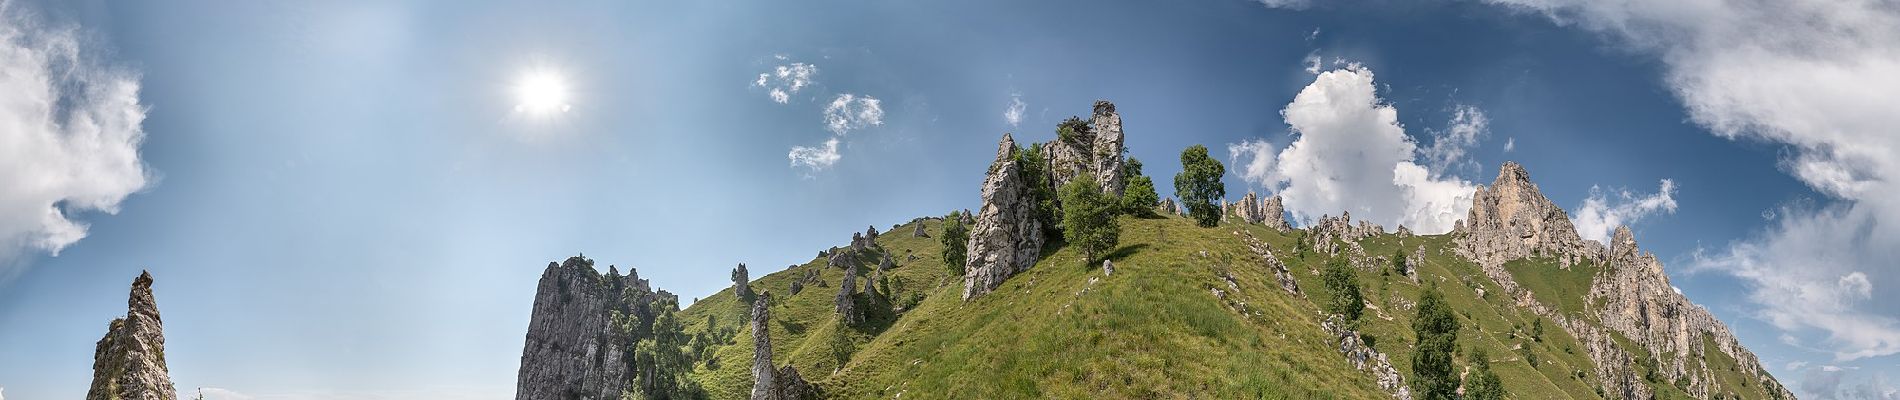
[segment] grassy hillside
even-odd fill
[[[1319,327],[1326,295],[1317,270],[1329,257],[1312,252],[1294,253],[1297,233],[1283,234],[1259,225],[1229,224],[1204,229],[1179,216],[1144,219],[1122,216],[1122,241],[1111,258],[1118,268],[1108,276],[1095,265],[1084,265],[1078,252],[1054,243],[1033,269],[1013,277],[993,293],[965,303],[960,297],[963,283],[938,258],[940,221],[920,220],[932,237],[912,238],[912,225],[897,226],[878,238],[879,243],[898,263],[890,273],[894,303],[909,306],[902,314],[873,313],[862,326],[842,326],[832,307],[844,270],[826,267],[820,258],[757,278],[751,286],[774,294],[772,335],[777,364],[791,363],[832,398],[1385,398],[1370,375],[1353,369]],[[1512,398],[1543,399],[1598,398],[1594,368],[1580,344],[1556,325],[1516,306],[1477,266],[1453,254],[1449,236],[1400,237],[1388,234],[1360,241],[1368,254],[1378,256],[1425,247],[1425,263],[1416,267],[1420,282],[1381,268],[1359,270],[1356,277],[1369,306],[1358,328],[1410,380],[1413,306],[1425,284],[1437,283],[1460,318],[1458,365],[1462,368],[1471,349],[1483,348]],[[743,306],[727,290],[697,302],[681,313],[690,334],[711,329],[739,332],[692,373],[715,399],[745,398],[749,390],[752,347]],[[1534,259],[1508,266],[1541,301],[1567,312],[1580,312],[1594,266],[1560,270]],[[1305,296],[1283,293],[1262,260],[1246,248],[1245,233],[1267,244],[1294,273]],[[788,297],[790,283],[811,269],[820,269],[825,284]],[[1725,383],[1741,381],[1732,364],[1713,359],[1708,364]],[[1666,383],[1652,383],[1664,395],[1678,394]]]

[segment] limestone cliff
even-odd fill
[[[173,400],[177,395],[166,364],[162,323],[151,288],[153,281],[149,272],[142,272],[132,284],[126,316],[111,321],[107,333],[97,343],[95,352],[94,377],[86,398],[90,400]]]
[[[1008,278],[1032,266],[1039,256],[1043,241],[1041,224],[1034,214],[1035,208],[1022,171],[1015,158],[1016,145],[1011,135],[1005,134],[999,145],[996,158],[990,167],[981,191],[982,204],[973,224],[967,246],[968,256],[965,269],[963,299],[968,300],[988,293]]]
[[[526,336],[518,377],[516,398],[523,400],[560,399],[618,399],[627,394],[671,392],[679,389],[679,366],[657,364],[631,353],[643,341],[654,341],[661,350],[680,339],[679,326],[671,317],[677,306],[677,297],[664,291],[656,291],[631,268],[624,277],[612,266],[605,276],[595,271],[593,260],[576,256],[559,263],[549,263],[539,282]]]

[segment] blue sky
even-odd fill
[[[79,397],[89,381],[92,344],[124,306],[125,289],[141,268],[154,272],[173,376],[181,390],[206,386],[229,398],[510,398],[535,281],[546,263],[579,253],[638,272],[688,300],[721,290],[734,263],[769,272],[846,241],[851,232],[975,206],[982,173],[1002,132],[1045,141],[1063,117],[1086,114],[1095,98],[1118,103],[1132,154],[1165,183],[1182,148],[1202,143],[1230,161],[1229,192],[1310,189],[1326,177],[1360,183],[1338,194],[1386,202],[1288,200],[1295,212],[1368,207],[1364,214],[1401,222],[1410,211],[1455,212],[1459,190],[1488,182],[1505,159],[1523,162],[1548,196],[1577,215],[1630,224],[1686,294],[1724,319],[1784,383],[1813,398],[1890,395],[1900,344],[1900,309],[1876,301],[1900,280],[1890,265],[1900,240],[1898,117],[1880,108],[1900,103],[1900,12],[1888,5],[1800,0],[1770,4],[1715,0],[1620,4],[1555,0],[1323,2],[1214,0],[1190,2],[439,2],[6,2],[0,66],[7,93],[42,94],[0,100],[0,186],[31,189],[0,196],[0,396],[26,399]],[[558,75],[570,94],[556,113],[522,111],[518,85],[533,74]],[[1410,192],[1391,185],[1393,161],[1427,171]]]

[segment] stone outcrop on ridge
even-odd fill
[[[1021,167],[1016,160],[1015,153],[1017,146],[1010,134],[1005,134],[999,145],[996,158],[989,169],[981,192],[982,204],[973,224],[967,246],[964,299],[968,300],[988,293],[1009,277],[1029,268],[1037,261],[1043,242],[1041,223],[1034,214],[1035,208]]]
[[[624,277],[612,266],[605,276],[595,271],[593,260],[576,256],[559,263],[550,263],[539,281],[519,369],[516,396],[518,400],[563,399],[618,399],[629,391],[639,391],[632,385],[634,374],[652,371],[633,371],[627,350],[640,339],[638,332],[651,332],[655,316],[677,307],[678,297],[664,291],[655,291],[631,268]],[[634,324],[631,329],[615,326],[622,323]]]
[[[126,315],[111,321],[107,332],[96,344],[92,384],[86,396],[87,400],[174,400],[177,395],[165,359],[162,321],[151,288],[153,281],[149,272],[142,272],[134,281],[131,287]]]

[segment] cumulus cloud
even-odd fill
[[[1011,96],[1010,102],[1003,113],[1004,120],[1012,127],[1017,127],[1023,118],[1026,108],[1026,103],[1022,102],[1020,94],[1016,94]]]
[[[1864,272],[1873,291],[1900,282],[1891,268],[1900,239],[1900,198],[1900,136],[1892,131],[1900,122],[1892,106],[1900,103],[1900,40],[1900,7],[1882,1],[1788,0],[1782,1],[1714,0],[1644,2],[1573,0],[1486,0],[1547,16],[1558,23],[1601,33],[1613,41],[1656,56],[1664,65],[1664,80],[1694,122],[1725,138],[1763,140],[1785,144],[1790,150],[1782,168],[1830,199],[1825,207],[1778,213],[1779,222],[1711,257],[1708,268],[1745,278],[1763,317],[1782,329],[1823,336],[1838,358],[1857,358],[1900,353],[1900,331],[1889,314],[1854,300],[1859,294],[1838,292],[1841,277]]]
[[[1447,233],[1455,222],[1467,213],[1475,185],[1456,178],[1447,179],[1416,163],[1416,145],[1397,121],[1397,110],[1377,97],[1372,70],[1352,64],[1344,68],[1321,73],[1280,112],[1297,137],[1278,154],[1269,179],[1284,187],[1278,191],[1290,212],[1305,224],[1320,216],[1351,212],[1355,217],[1391,227],[1401,224],[1421,233]]]
[[[1617,226],[1634,225],[1638,221],[1652,215],[1673,213],[1677,209],[1677,204],[1673,197],[1677,189],[1673,180],[1663,179],[1657,192],[1649,195],[1639,195],[1626,189],[1612,191],[1608,191],[1596,186],[1592,187],[1582,206],[1577,208],[1572,221],[1581,237],[1606,244],[1610,244],[1611,236]]]
[[[759,74],[753,83],[754,86],[767,89],[768,95],[773,101],[783,104],[789,103],[790,97],[811,84],[814,76],[818,73],[818,69],[815,65],[797,62],[778,66],[770,71]],[[775,59],[782,60],[789,58],[783,55],[775,55]]]
[[[849,131],[882,124],[883,113],[880,100],[870,96],[862,96],[849,93],[840,94],[831,101],[824,110],[824,119],[828,130],[839,136],[845,135]]]
[[[794,146],[788,154],[792,167],[797,168],[802,167],[811,172],[827,169],[841,159],[838,149],[839,140],[836,136],[825,141],[823,145],[814,147],[802,146]]]
[[[0,279],[14,272],[5,268],[13,259],[31,251],[45,251],[54,255],[88,235],[88,225],[74,218],[89,212],[117,213],[124,198],[146,187],[152,179],[138,152],[145,135],[141,125],[147,109],[138,103],[139,77],[135,72],[103,65],[77,28],[46,28],[0,6],[0,44],[0,94],[0,141],[0,188],[0,233]]]
[[[1468,155],[1489,132],[1489,120],[1483,111],[1475,106],[1459,105],[1454,109],[1452,118],[1446,129],[1427,129],[1433,143],[1420,150],[1426,163],[1434,173],[1441,175],[1459,171],[1476,170],[1480,167],[1475,160],[1470,159]]]
[[[1249,185],[1264,188],[1272,188],[1275,182],[1273,174],[1275,157],[1273,145],[1261,139],[1248,139],[1238,143],[1231,143],[1227,145],[1229,156],[1230,171],[1236,174]]]

